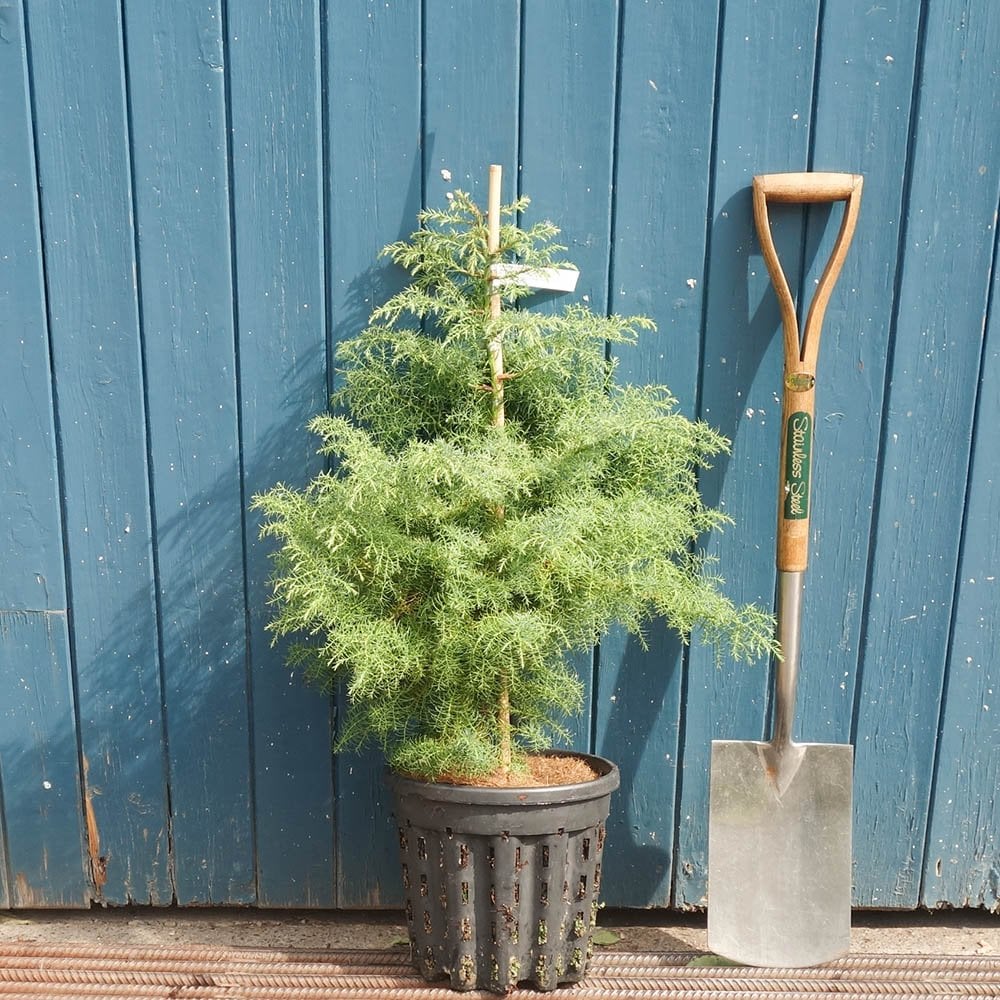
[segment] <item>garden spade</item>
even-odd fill
[[[783,328],[784,368],[776,564],[778,572],[777,634],[784,654],[775,663],[773,735],[769,742],[721,740],[712,743],[710,785],[708,945],[714,952],[740,963],[759,966],[804,967],[828,961],[847,953],[850,944],[852,789],[853,752],[851,745],[798,743],[793,739],[804,573],[807,563],[815,381],[821,328],[826,306],[843,264],[856,224],[863,181],[860,175],[832,173],[793,173],[756,176],[753,183],[754,217],[766,265],[779,300]],[[817,287],[800,341],[793,298],[778,259],[768,216],[768,203],[824,203],[845,201],[839,234]]]

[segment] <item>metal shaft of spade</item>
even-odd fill
[[[778,746],[785,746],[793,743],[793,736],[799,668],[802,607],[804,596],[804,572],[779,572],[777,602],[778,637],[784,656],[776,662],[774,686],[775,692],[774,717],[772,743]]]

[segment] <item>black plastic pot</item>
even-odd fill
[[[502,994],[524,981],[543,991],[583,979],[590,954],[601,880],[601,864],[610,797],[620,782],[618,767],[603,758],[580,754],[601,775],[594,781],[570,785],[523,788],[482,788],[418,781],[390,774],[388,780],[395,799],[407,919],[413,960],[428,982],[448,975],[455,990],[488,989]]]

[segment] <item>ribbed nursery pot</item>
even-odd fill
[[[583,979],[590,955],[601,880],[601,866],[610,797],[621,781],[617,766],[601,757],[579,754],[600,776],[593,781],[570,785],[519,788],[482,788],[425,782],[389,774],[398,826],[405,903],[413,961],[428,982],[448,975],[455,990],[488,989],[502,994],[523,982],[545,991]]]

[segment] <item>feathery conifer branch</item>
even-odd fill
[[[490,266],[498,260],[535,268],[562,264],[553,225],[516,226],[527,199],[503,207],[497,240],[491,240],[487,216],[460,190],[446,208],[421,212],[418,232],[384,251],[410,274],[410,283],[373,312],[367,329],[338,347],[343,387],[310,426],[334,465],[300,491],[279,484],[253,501],[264,516],[263,534],[275,539],[272,633],[297,637],[289,661],[327,690],[343,677],[350,701],[339,745],[377,741],[397,769],[430,777],[480,774],[509,765],[565,734],[564,719],[582,706],[582,686],[566,661],[566,653],[590,648],[617,621],[642,641],[643,629],[670,626],[687,640],[695,629],[737,659],[753,659],[773,649],[772,618],[752,605],[738,606],[725,597],[697,548],[704,533],[724,529],[730,519],[702,503],[696,476],[728,443],[706,424],[687,420],[663,386],[619,386],[605,344],[629,345],[653,324],[643,317],[599,316],[576,304],[554,314],[493,307],[493,301],[515,304],[531,290],[513,283],[494,288]]]

